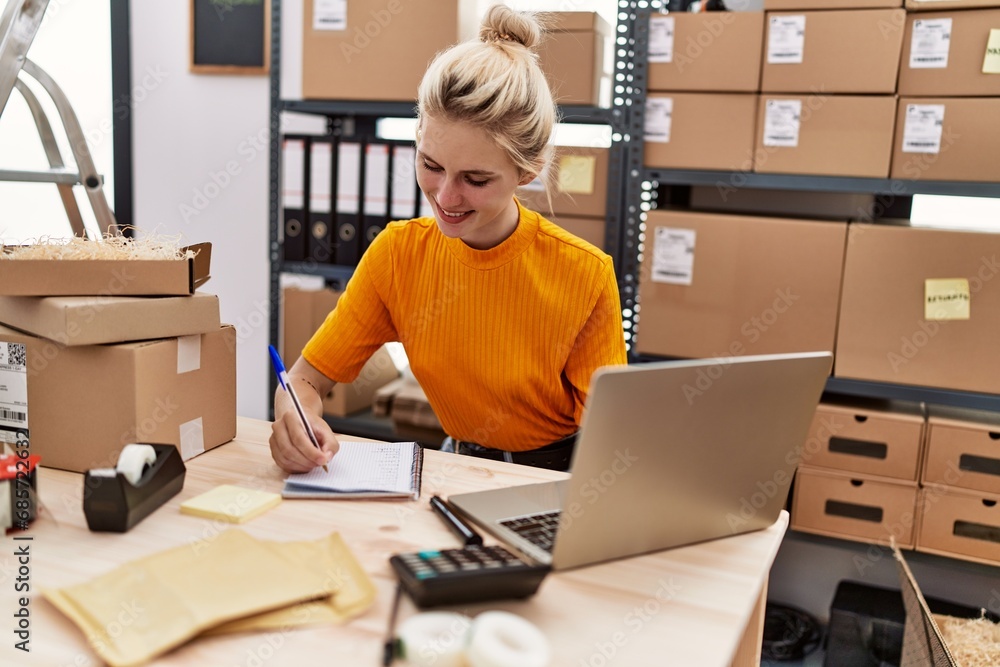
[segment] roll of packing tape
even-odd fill
[[[156,460],[156,454],[154,448],[147,444],[128,444],[121,451],[116,467],[116,471],[124,476],[132,485],[136,485],[140,479],[147,465],[152,465]]]
[[[470,637],[466,651],[467,662],[470,667],[546,667],[551,661],[551,650],[547,638],[536,626],[520,616],[505,611],[488,611],[477,616],[470,630]]]
[[[401,625],[397,634],[402,646],[402,654],[407,664],[419,667],[464,667],[466,638],[469,628],[472,623],[470,618],[462,614],[450,612],[426,612],[417,614],[405,620]]]

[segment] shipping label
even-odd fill
[[[653,282],[682,285],[691,285],[693,280],[693,267],[696,232],[692,229],[657,227],[655,230],[652,277]]]
[[[801,15],[770,16],[767,50],[767,64],[802,64],[804,57],[805,33],[806,17]]]

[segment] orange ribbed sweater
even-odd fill
[[[496,248],[478,251],[440,233],[432,217],[390,223],[367,250],[337,305],[303,350],[304,359],[335,382],[353,382],[369,357],[385,342],[402,341],[414,373],[447,434],[455,438],[510,451],[532,450],[577,431],[593,370],[601,366],[627,363],[619,299],[611,257],[521,206],[517,230]]]

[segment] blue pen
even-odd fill
[[[292,386],[289,381],[284,365],[277,351],[273,345],[269,345],[269,351],[272,363],[280,384],[290,397],[311,442],[319,449],[321,449],[315,434],[306,416],[299,400]],[[323,464],[323,469],[328,472],[327,464]]]

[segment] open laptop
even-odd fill
[[[603,368],[594,373],[568,480],[453,495],[448,499],[457,511],[533,561],[565,569],[766,528],[776,520],[786,501],[789,487],[817,405],[831,369],[832,354],[817,352],[732,358],[671,361]]]

